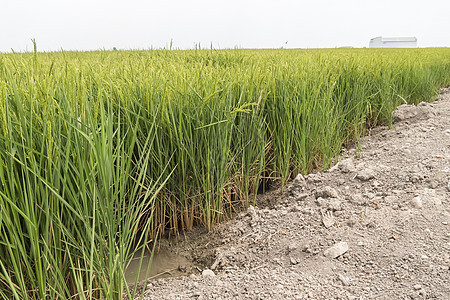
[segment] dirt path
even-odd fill
[[[365,139],[359,159],[354,149],[345,151],[339,164],[325,172],[296,178],[283,192],[276,190],[263,195],[259,207],[251,208],[234,220],[219,225],[209,234],[191,233],[171,250],[188,257],[194,264],[180,267],[178,272],[186,272],[189,276],[154,280],[148,284],[144,299],[450,299],[450,89],[444,89],[437,102],[415,106],[402,106],[397,111],[398,120],[391,131],[378,127]],[[214,272],[204,271],[202,266],[206,266]]]

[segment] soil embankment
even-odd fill
[[[153,280],[148,284],[144,299],[450,299],[450,89],[443,89],[437,101],[430,104],[408,105],[399,107],[393,129],[377,128],[366,137],[359,158],[354,148],[345,150],[339,163],[326,172],[298,177],[283,190],[275,190],[263,195],[257,207],[252,207],[235,219],[219,225],[208,234],[189,233],[185,239],[169,249],[193,261],[192,265],[179,266],[177,272],[185,272],[189,276]],[[204,266],[212,270],[203,272]]]

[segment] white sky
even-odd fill
[[[371,38],[378,36],[417,36],[419,47],[450,46],[450,0],[302,0],[164,0],[75,0],[0,0],[0,52],[33,50],[31,38],[36,38],[38,50],[44,51],[61,50],[92,50],[117,48],[122,49],[142,49],[167,47],[173,39],[173,47],[183,49],[192,48],[199,43],[203,47],[209,48],[212,42],[213,48],[278,48],[286,44],[287,48],[305,48],[351,46],[358,47],[367,47]]]

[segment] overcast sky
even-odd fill
[[[35,38],[40,51],[111,49],[113,47],[120,49],[142,49],[167,47],[172,39],[174,48],[188,49],[199,43],[203,47],[226,48],[278,48],[284,46],[288,48],[314,48],[347,46],[367,47],[371,38],[378,36],[394,37],[403,36],[417,36],[419,47],[450,46],[450,0],[444,0],[296,0],[217,0],[121,0],[0,0],[0,52],[33,50],[31,39]]]

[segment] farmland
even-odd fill
[[[211,229],[214,225],[253,203],[257,194],[273,179],[279,179],[283,185],[293,176],[328,167],[344,146],[360,143],[367,129],[380,124],[392,125],[392,111],[400,104],[432,100],[439,87],[450,85],[450,49],[421,49],[251,50],[230,50],[70,52],[0,54],[0,61],[0,229],[0,297],[65,299],[70,296],[120,299],[124,289],[131,294],[125,283],[124,269],[127,261],[141,245],[147,245],[158,236],[189,230],[198,225]]]

